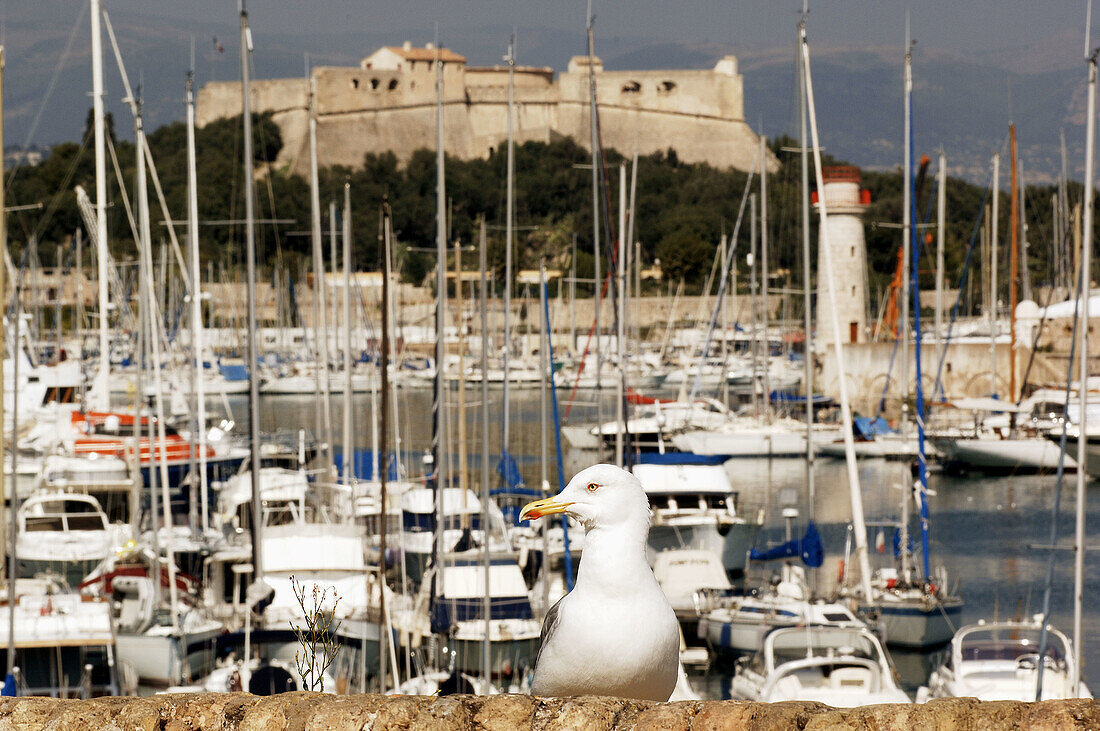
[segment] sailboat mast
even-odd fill
[[[997,389],[996,374],[997,370],[996,347],[996,340],[998,328],[997,313],[998,308],[997,289],[998,281],[997,277],[998,267],[999,192],[1000,153],[995,153],[992,158],[993,177],[992,198],[992,211],[989,223],[990,231],[989,319],[990,331],[990,395],[995,397]]]
[[[510,437],[509,373],[511,342],[510,320],[511,310],[511,294],[513,283],[514,213],[514,102],[515,36],[513,32],[505,59],[508,63],[507,152],[506,193],[506,220],[505,224],[506,238],[504,297],[502,410],[501,460],[507,460]],[[487,372],[483,363],[482,377],[487,379]],[[501,474],[508,475],[510,470],[506,468]]]
[[[487,376],[488,362],[488,305],[486,224],[483,216],[479,224],[480,332],[480,354],[482,375],[481,390],[481,482],[480,497],[482,505],[483,529],[487,529],[489,523],[490,483],[490,473],[488,453],[489,437],[488,382]],[[490,640],[491,629],[490,558],[487,541],[483,541],[482,551],[483,591],[481,607],[484,624],[484,634],[481,650],[481,673],[483,682],[487,687],[491,679]]]
[[[767,200],[766,139],[762,134],[759,141],[760,147],[761,173],[760,178],[760,209],[759,218],[760,232],[759,236],[761,276],[761,325],[763,345],[763,405],[765,418],[770,421],[770,411],[771,407],[770,398],[770,344],[768,338],[768,284],[769,280],[768,270]]]
[[[903,263],[902,292],[898,323],[901,346],[900,350],[902,365],[901,393],[902,397],[900,415],[902,432],[908,440],[910,366],[909,341],[909,315],[911,242],[912,238],[911,233],[914,223],[911,213],[913,191],[910,182],[913,176],[912,163],[912,131],[911,98],[913,85],[911,61],[912,41],[910,37],[909,18],[907,13],[906,20],[904,70],[904,156],[903,222],[902,255]],[[919,337],[919,333],[915,333],[915,337]]]
[[[387,200],[383,204],[383,272],[381,310],[381,346],[379,356],[380,388],[379,449],[381,453],[380,468],[378,472],[380,513],[378,534],[380,550],[379,557],[379,621],[388,640],[390,634],[386,603],[387,506],[387,486],[389,471],[388,415],[390,406],[389,391],[390,305],[392,229],[391,211]],[[379,687],[383,693],[386,689],[387,657],[388,641],[379,641]],[[394,679],[396,685],[397,675],[395,666]],[[319,233],[319,216],[317,220]],[[319,243],[319,234],[316,239]]]
[[[155,493],[157,481],[155,474],[159,467],[159,482],[162,493],[161,505],[166,544],[166,559],[169,577],[170,614],[173,627],[178,627],[178,609],[175,559],[172,543],[171,501],[167,474],[166,434],[161,369],[160,334],[158,309],[154,303],[154,287],[145,156],[140,153],[137,157],[137,191],[139,242],[139,253],[145,265],[142,269],[142,276],[146,279],[145,298],[139,305],[149,313],[146,318],[153,369],[153,379],[156,426],[150,423],[150,484]],[[135,103],[135,139],[137,150],[143,150],[145,143],[141,103],[139,99]],[[154,512],[153,531],[156,532],[156,520]],[[156,570],[159,577],[159,564]]]
[[[852,419],[847,380],[843,375],[838,380],[841,406],[842,430],[844,441],[851,505],[852,519],[857,558],[860,568],[861,587],[866,601],[873,601],[871,575],[859,475],[855,457]],[[845,374],[843,347],[836,303],[836,294],[831,249],[828,244],[827,202],[822,194],[818,202],[819,234],[822,240],[823,268],[828,295],[833,344],[838,373]],[[814,160],[815,182],[819,191],[824,191],[820,148],[813,91],[808,41],[804,21],[800,25],[801,54],[804,73],[807,108]]]
[[[263,575],[261,543],[263,514],[260,490],[260,452],[258,372],[256,334],[257,327],[255,282],[256,270],[253,150],[250,92],[249,54],[252,49],[251,33],[244,1],[240,1],[240,55],[242,82],[242,107],[246,250],[247,344],[249,384],[249,437],[252,516],[251,517],[253,578],[258,581]]]
[[[352,332],[350,295],[351,289],[351,225],[350,182],[345,181],[344,190],[344,205],[342,219],[343,256],[344,274],[342,308],[344,336],[343,349],[344,374],[343,445],[343,476],[345,485],[351,485],[355,478],[352,409],[353,392],[352,387],[352,348],[351,344]]]
[[[446,485],[447,461],[444,457],[446,445],[445,360],[446,356],[445,341],[446,303],[447,294],[446,279],[447,251],[446,247],[447,231],[444,144],[444,66],[439,46],[437,42],[436,75],[437,109],[436,170],[437,177],[436,236],[436,292],[437,302],[435,324],[435,368],[433,468],[435,473],[435,499],[436,527],[433,554],[433,564],[436,568],[435,582],[437,586],[440,579],[439,570],[442,547],[443,496]]]
[[[101,19],[100,0],[90,0],[90,17],[92,41],[93,108],[96,190],[97,266],[99,313],[99,360],[95,382],[95,408],[101,410],[109,409],[109,379],[110,357],[108,325],[108,277],[107,190],[105,132]]]
[[[945,237],[946,193],[947,177],[945,154],[941,151],[938,160],[937,211],[937,244],[936,261],[935,326],[936,340],[941,350],[947,345],[942,341],[944,300],[944,259]],[[943,356],[941,351],[940,360]]]
[[[204,532],[209,524],[209,512],[207,482],[206,416],[204,366],[204,327],[202,317],[202,296],[198,228],[197,173],[195,133],[195,109],[193,88],[194,76],[193,64],[187,79],[187,148],[188,170],[188,226],[192,276],[191,304],[192,308],[192,345],[194,353],[195,411],[196,432],[198,439],[198,479],[196,483],[200,491],[201,525]]]
[[[911,260],[910,273],[914,325],[913,329],[915,380],[915,421],[917,428],[918,475],[920,490],[919,512],[922,544],[923,580],[930,581],[930,562],[929,515],[927,499],[927,469],[925,435],[925,413],[922,378],[922,339],[920,315],[919,252],[916,193],[913,172],[912,77],[912,45],[908,45],[906,54],[907,150],[906,167],[908,172],[905,182],[909,206],[906,212],[909,223],[907,234]],[[901,553],[906,558],[908,551],[908,502],[911,493],[907,489],[903,491],[904,512],[906,517],[905,540],[901,547]],[[908,570],[908,558],[905,563]]]
[[[626,202],[627,198],[626,177],[626,165],[624,161],[620,164],[619,183],[619,226],[616,269],[617,282],[616,297],[618,309],[616,343],[619,376],[616,380],[616,465],[622,468],[624,464],[625,415],[624,411],[625,377],[625,272]]]
[[[1078,328],[1079,378],[1078,382],[1079,416],[1077,447],[1077,465],[1087,465],[1087,427],[1088,336],[1092,234],[1094,222],[1093,210],[1095,165],[1095,131],[1097,64],[1097,50],[1090,49],[1086,40],[1088,76],[1086,123],[1086,152],[1084,190],[1084,218],[1080,265],[1082,281]],[[1084,642],[1083,625],[1083,601],[1086,524],[1086,469],[1077,469],[1075,530],[1073,643],[1074,659],[1073,685],[1075,695],[1080,696],[1082,648]],[[1091,17],[1091,1],[1088,12]]]
[[[1016,132],[1014,124],[1010,124],[1011,184],[1010,213],[1010,272],[1009,277],[1010,305],[1010,381],[1009,400],[1015,402],[1017,397],[1016,319],[1019,233],[1018,227],[1019,205]]]
[[[816,489],[815,482],[815,449],[813,443],[814,408],[813,401],[814,387],[812,297],[812,253],[810,237],[810,209],[808,143],[805,74],[803,66],[799,63],[799,95],[801,200],[801,220],[804,298],[804,366],[803,373],[805,397],[806,445],[806,471],[805,476],[807,488],[808,512],[811,516],[815,514]],[[808,11],[807,0],[803,0],[803,11],[800,27],[805,24]]]
[[[310,160],[310,200],[312,257],[315,282],[314,287],[315,339],[318,345],[316,368],[320,391],[321,428],[319,437],[323,439],[322,452],[322,463],[326,471],[331,473],[332,463],[332,421],[329,373],[327,285],[322,243],[321,212],[319,198],[319,178],[316,137],[317,116],[316,107],[316,83],[310,73],[309,85],[310,89],[309,140]]]
[[[592,0],[588,0],[586,33],[588,57],[590,118],[590,137],[592,180],[592,207],[593,229],[595,335],[595,353],[596,371],[595,375],[597,420],[597,424],[603,424],[602,394],[602,366],[603,358],[601,340],[601,306],[602,292],[600,229],[599,179],[598,129],[597,120],[598,108],[595,82],[594,19]],[[602,435],[599,440],[599,457],[602,462],[604,445]]]

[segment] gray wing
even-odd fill
[[[557,628],[560,621],[560,610],[563,602],[568,595],[567,593],[552,606],[545,616],[540,637],[540,645],[535,665],[536,670],[540,661],[544,649],[547,645]]]

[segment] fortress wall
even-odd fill
[[[599,71],[596,78],[604,144],[626,153],[649,154],[675,148],[681,160],[747,170],[756,164],[758,137],[744,121],[742,83],[733,58],[720,61],[718,70],[658,71]],[[433,64],[419,61],[409,70],[364,69],[356,67],[320,67],[313,69],[318,115],[318,154],[321,167],[336,164],[360,166],[365,152],[392,150],[404,164],[416,149],[435,147],[435,72]],[[464,159],[484,157],[505,140],[507,133],[507,68],[467,68],[461,64],[444,65],[445,143],[448,154]],[[589,141],[588,77],[583,68],[554,77],[549,69],[520,69],[516,71],[517,140],[547,141],[569,135],[586,148]],[[308,112],[309,84],[304,78],[253,81],[252,103],[255,113],[271,112],[282,133],[284,146],[275,165],[303,174],[308,173]],[[213,82],[199,90],[198,125],[240,113],[240,82]],[[779,163],[769,154],[768,169],[775,170]],[[637,91],[622,88],[636,83]]]
[[[471,87],[488,86],[499,86],[507,89],[508,83],[508,69],[505,65],[494,67],[466,67],[466,84]],[[552,69],[546,68],[516,67],[514,74],[514,86],[516,90],[534,88],[552,88],[554,84],[554,73]]]
[[[679,70],[675,71],[604,71],[596,73],[597,100],[600,105],[633,106],[658,111],[744,120],[742,83],[740,77],[725,75],[709,70]],[[559,76],[562,100],[588,103],[589,98],[587,73],[566,73]],[[639,88],[632,92],[634,83]]]
[[[255,80],[250,83],[251,105],[254,113],[273,112],[308,108],[309,85],[306,79],[272,79],[270,80]],[[196,107],[196,126],[201,127],[222,118],[241,115],[241,82],[212,82],[203,86],[199,92]]]
[[[525,695],[468,696],[460,695],[446,697],[361,695],[336,696],[297,691],[263,698],[244,693],[168,694],[139,698],[103,698],[88,700],[64,700],[52,698],[0,698],[0,726],[17,731],[46,728],[54,731],[124,729],[139,731],[162,729],[217,729],[221,731],[312,729],[347,731],[398,729],[480,730],[529,729],[624,729],[676,731],[726,729],[731,731],[785,729],[875,729],[886,731],[920,728],[953,729],[1087,729],[1100,727],[1100,703],[1091,699],[1026,703],[1013,701],[981,702],[973,698],[933,700],[926,704],[886,704],[839,710],[814,702],[759,703],[739,701],[688,701],[661,703],[604,697],[539,698]]]

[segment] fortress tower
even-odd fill
[[[871,200],[869,191],[860,189],[860,172],[857,167],[835,166],[823,169],[824,189],[828,230],[828,247],[833,269],[833,281],[836,287],[836,303],[843,344],[867,341],[865,280],[866,272],[866,251],[862,215]],[[815,339],[820,346],[831,345],[834,339],[831,319],[829,294],[825,266],[825,241],[819,238]],[[818,194],[814,193],[814,206],[818,205]]]

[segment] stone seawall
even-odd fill
[[[0,729],[151,731],[215,730],[220,731],[337,731],[367,729],[632,729],[644,730],[783,729],[1082,729],[1100,728],[1100,704],[1092,700],[982,703],[970,698],[941,700],[922,705],[883,705],[844,710],[807,702],[768,704],[728,701],[657,703],[595,697],[544,699],[521,695],[426,697],[364,695],[336,696],[299,692],[264,698],[243,694],[186,694],[133,698],[107,698],[84,701],[34,698],[0,699]]]

